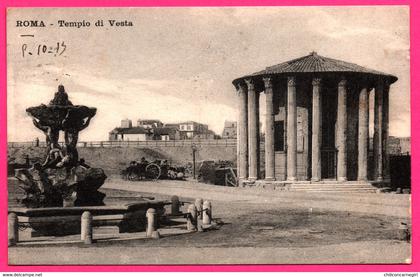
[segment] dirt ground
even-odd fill
[[[398,240],[398,228],[401,221],[410,224],[409,209],[409,200],[408,196],[377,194],[319,194],[257,191],[213,186],[189,181],[183,182],[166,181],[152,182],[130,182],[119,180],[110,180],[101,190],[107,194],[106,204],[110,205],[135,201],[140,196],[153,196],[157,199],[169,199],[172,194],[178,194],[182,201],[192,201],[198,197],[212,200],[214,218],[218,223],[218,228],[211,231],[163,237],[158,240],[144,239],[107,242],[101,241],[89,247],[81,245],[20,246],[9,249],[9,262],[15,264],[92,264],[180,264],[203,263],[209,264],[242,263],[250,264],[263,263],[405,263],[410,261],[412,244]],[[381,205],[388,205],[387,209],[379,209]],[[347,204],[348,210],[342,208]],[[319,205],[313,205],[313,200]]]
[[[336,211],[324,211],[301,208],[270,208],[263,204],[253,203],[229,203],[228,208],[223,201],[213,201],[213,206],[225,206],[226,209],[215,214],[215,220],[220,224],[220,228],[216,231],[205,232],[182,236],[164,238],[158,241],[152,240],[140,243],[145,247],[151,246],[172,247],[182,246],[189,247],[308,247],[362,241],[397,240],[397,233],[400,222],[407,222],[405,218]],[[102,189],[108,195],[114,195],[107,201],[117,203],[115,195],[118,194],[122,199],[129,200],[134,199],[131,192],[107,189]],[[171,196],[159,195],[154,194],[157,199],[167,199]],[[117,242],[128,246],[137,244],[134,242]],[[183,200],[193,202],[193,198],[184,198]],[[142,196],[153,196],[143,192]]]

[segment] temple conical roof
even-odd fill
[[[316,52],[312,52],[308,55],[272,66],[267,67],[263,70],[238,78],[233,81],[234,84],[243,79],[261,76],[276,75],[296,73],[320,73],[318,74],[327,73],[352,73],[365,74],[377,76],[381,76],[387,79],[392,83],[398,79],[396,76],[371,69],[352,63],[347,62],[318,55]]]

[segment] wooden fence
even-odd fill
[[[175,147],[194,146],[198,147],[203,146],[226,146],[236,147],[236,139],[208,139],[206,140],[169,140],[165,141],[161,140],[134,141],[100,141],[78,142],[77,147],[81,148],[86,147],[109,147],[107,148],[116,147]],[[12,148],[35,147],[47,147],[45,142],[34,142],[8,142],[8,147]],[[59,143],[63,145],[65,143],[61,142]]]

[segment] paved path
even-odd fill
[[[149,181],[139,181],[133,182],[116,179],[109,179],[102,188],[116,189],[154,194],[173,195],[177,195],[182,198],[200,198],[225,202],[244,202],[260,204],[266,203],[268,205],[283,207],[296,207],[329,210],[367,213],[401,217],[410,217],[410,203],[411,195],[406,194],[374,193],[355,193],[339,192],[335,193],[277,191],[273,190],[230,187],[217,186],[208,184],[199,183],[195,181],[179,181],[161,180],[153,182]]]

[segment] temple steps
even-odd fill
[[[295,183],[289,185],[289,191],[298,191],[319,192],[334,192],[369,193],[376,193],[379,189],[368,183],[339,183],[335,183],[307,183],[303,184]]]
[[[329,179],[315,182],[299,180],[299,181],[278,180],[272,181],[267,180],[245,181],[242,184],[243,187],[251,187],[271,190],[272,189],[282,191],[307,192],[353,193],[371,193],[390,192],[389,183],[385,182],[371,181],[353,181],[339,182],[336,180],[327,180]]]

